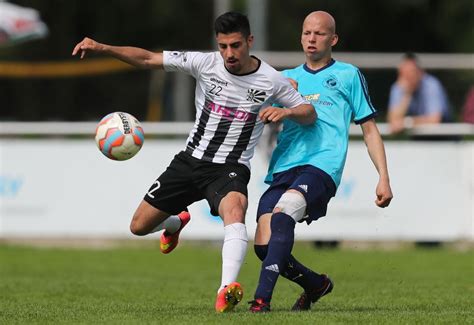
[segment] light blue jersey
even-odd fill
[[[371,103],[366,82],[359,69],[350,64],[332,60],[327,66],[315,71],[311,70],[304,64],[292,69],[283,71],[284,76],[298,81],[298,91],[314,105],[318,115],[317,121],[311,125],[301,125],[288,119],[283,121],[283,128],[278,137],[277,146],[274,151],[270,162],[268,174],[265,180],[266,183],[271,183],[274,174],[296,167],[309,164],[321,169],[330,175],[337,187],[340,183],[347,155],[349,132],[349,127],[352,120],[358,125],[376,116],[376,111]]]

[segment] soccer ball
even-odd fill
[[[144,142],[144,133],[140,123],[137,119],[130,114],[123,112],[115,112],[107,115],[100,121],[96,129],[95,140],[100,151],[108,158],[121,161],[129,159],[136,155],[141,148]]]

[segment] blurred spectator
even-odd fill
[[[415,55],[411,53],[406,53],[398,69],[398,76],[397,80],[392,86],[390,91],[388,119],[392,133],[400,133],[404,128],[422,124],[434,124],[450,121],[449,105],[446,93],[439,80],[427,73],[421,68]]]
[[[473,123],[474,125],[474,86],[472,86],[466,96],[466,98],[463,106],[462,121],[466,123]]]

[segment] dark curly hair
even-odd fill
[[[236,12],[228,12],[221,15],[215,20],[214,26],[216,37],[218,33],[227,34],[239,32],[246,38],[251,34],[249,21],[246,15]]]

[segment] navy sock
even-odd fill
[[[268,244],[266,245],[254,245],[254,249],[255,253],[260,260],[263,261],[267,255],[268,251]]]
[[[319,274],[306,267],[297,260],[295,258],[293,255],[290,255],[288,259],[286,269],[280,274],[285,278],[301,286],[305,291],[309,291],[314,288],[319,288],[323,286],[324,282],[324,278]],[[266,258],[268,251],[268,245],[254,245],[254,250],[258,258],[262,261]]]
[[[288,259],[291,253],[294,241],[294,233],[295,221],[288,215],[280,212],[272,215],[272,217],[270,225],[272,233],[268,245],[268,251],[263,261],[258,286],[255,295],[255,299],[260,298],[266,302],[270,302],[274,287],[278,278],[279,274],[284,272],[288,264]]]
[[[322,287],[324,283],[324,277],[317,273],[306,267],[298,261],[291,255],[287,261],[288,265],[284,272],[283,271],[281,275],[291,281],[296,283],[302,287],[306,291],[310,291],[311,289],[318,288]]]

